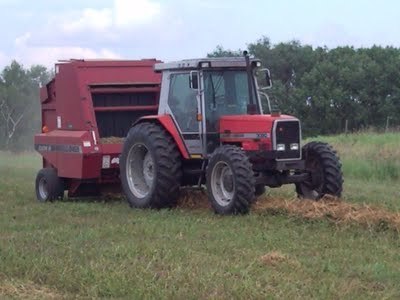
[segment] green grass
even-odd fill
[[[207,210],[192,210],[181,208],[160,211],[132,210],[123,200],[101,201],[67,201],[45,204],[36,203],[34,192],[34,178],[40,163],[40,156],[29,154],[14,156],[2,153],[0,158],[0,296],[35,298],[58,297],[153,298],[185,299],[204,298],[272,298],[375,299],[379,298],[398,299],[400,295],[400,240],[397,232],[369,230],[356,225],[336,225],[324,220],[309,220],[263,211],[251,212],[248,216],[220,217]],[[321,137],[335,146],[343,158],[346,183],[344,196],[347,201],[370,203],[399,211],[399,179],[384,172],[382,176],[362,176],[352,168],[351,161],[373,156],[376,148],[398,155],[396,147],[400,144],[397,135],[372,135],[370,141],[367,135]],[[262,260],[263,256],[274,251],[280,253],[284,260],[269,264]],[[293,186],[271,191],[273,195],[293,197]],[[375,171],[382,166],[368,164],[367,172]]]
[[[369,180],[388,181],[400,179],[400,133],[394,133],[378,134],[370,132],[364,132],[357,134],[343,135],[328,137],[318,137],[314,140],[322,140],[334,145],[342,159],[344,172],[348,178],[357,178],[365,181]]]

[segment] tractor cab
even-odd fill
[[[190,154],[204,157],[213,152],[219,144],[219,136],[221,128],[221,118],[227,116],[262,115],[262,108],[257,91],[258,87],[253,75],[249,81],[245,58],[240,57],[214,58],[186,60],[178,62],[155,64],[155,70],[162,73],[162,82],[160,100],[159,114],[166,114],[171,115],[180,131]],[[251,74],[261,64],[259,60],[250,60]]]
[[[155,70],[162,73],[162,82],[159,111],[159,115],[170,115],[179,129],[190,156],[206,158],[218,147],[222,144],[233,144],[241,147],[246,151],[252,152],[261,151],[273,151],[275,155],[269,154],[268,159],[274,158],[289,160],[297,160],[301,159],[300,146],[301,138],[300,123],[296,118],[278,113],[271,113],[271,108],[268,97],[257,84],[256,71],[265,73],[263,84],[268,88],[272,85],[268,69],[260,69],[262,63],[257,59],[250,59],[248,55],[244,57],[235,57],[195,59],[169,63],[160,63],[155,65]],[[269,110],[268,114],[264,114],[261,99],[262,95],[267,98]],[[276,136],[276,127],[278,127],[278,136]]]

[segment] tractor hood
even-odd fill
[[[281,115],[277,116],[266,114],[264,115],[236,115],[224,116],[220,117],[219,131],[221,135],[236,135],[238,138],[240,134],[266,133],[269,137],[275,120],[298,120],[294,117],[289,115]],[[245,137],[242,134],[241,137]]]
[[[301,135],[300,130],[299,120],[289,115],[232,115],[230,116],[222,116],[220,119],[219,128],[220,138],[221,142],[240,144],[243,149],[247,151],[274,150],[277,140],[282,142],[289,147],[291,143],[295,143],[299,144]],[[277,128],[277,124],[280,124],[279,128],[279,137],[277,138],[276,133],[274,129]],[[298,158],[298,153],[293,154]]]

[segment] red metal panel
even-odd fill
[[[230,131],[233,133],[241,133],[270,132],[274,121],[280,119],[295,119],[294,117],[287,115],[274,116],[268,115],[231,115],[229,116],[222,116],[220,119],[220,133],[225,133],[226,131]]]
[[[140,118],[137,122],[137,123],[148,120],[152,120],[157,121],[170,133],[178,147],[179,151],[180,149],[181,154],[185,159],[189,159],[189,155],[182,138],[173,121],[171,116],[164,114],[166,115],[161,115],[147,116]]]
[[[232,137],[221,137],[221,142],[242,143],[242,145],[245,150],[258,150],[260,143],[267,150],[272,149],[272,143],[270,134],[271,134],[274,121],[282,119],[295,119],[294,117],[287,115],[274,116],[268,115],[232,115],[230,116],[221,116],[220,121],[219,130],[220,134],[244,134],[244,137],[236,136],[232,135]],[[253,134],[255,133],[259,133],[261,134],[259,138],[246,138],[246,134]],[[264,137],[263,133],[268,133],[269,137]]]
[[[45,87],[40,88],[40,101],[43,103],[47,101],[49,97],[48,93],[47,86],[43,86]]]
[[[145,111],[152,110],[157,111],[158,109],[158,105],[151,105],[147,106],[114,106],[100,107],[96,107],[95,106],[94,111],[100,111],[98,112],[105,111]]]
[[[117,88],[114,87],[110,88],[105,87],[99,88],[91,88],[91,92],[94,94],[99,93],[127,93],[152,92],[158,92],[160,91],[160,87],[127,87],[121,86]]]
[[[58,170],[58,174],[60,177],[84,179],[87,178],[97,178],[100,176],[101,164],[101,150],[99,146],[95,146],[89,131],[71,131],[55,130],[48,133],[38,134],[35,137],[35,149],[49,162]],[[90,146],[85,146],[85,141],[90,142]],[[99,149],[96,151],[96,147]]]

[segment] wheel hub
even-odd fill
[[[322,191],[323,181],[323,176],[322,167],[320,163],[317,158],[313,157],[307,162],[307,164],[306,168],[307,168],[310,174],[310,179],[304,182],[299,185],[302,193],[303,194],[305,198],[310,199],[315,199],[314,200],[319,198]]]
[[[151,155],[148,149],[145,145],[139,143],[133,145],[128,154],[126,164],[126,170],[128,182],[129,187],[132,193],[138,198],[142,198],[146,197],[149,193],[153,185],[154,177],[154,163]]]
[[[232,200],[234,195],[235,185],[232,171],[230,167],[226,162],[220,161],[214,167],[211,177],[211,187],[214,198],[220,206],[225,206],[229,205]]]
[[[143,163],[143,173],[145,181],[148,186],[151,186],[154,176],[154,170],[153,161],[150,153],[148,151],[147,154],[145,156]]]
[[[222,179],[223,185],[228,192],[232,192],[233,190],[233,177],[231,173],[232,172],[225,172]]]
[[[38,185],[38,188],[40,196],[43,199],[47,199],[47,198],[49,194],[48,189],[47,182],[45,178],[41,178]]]

